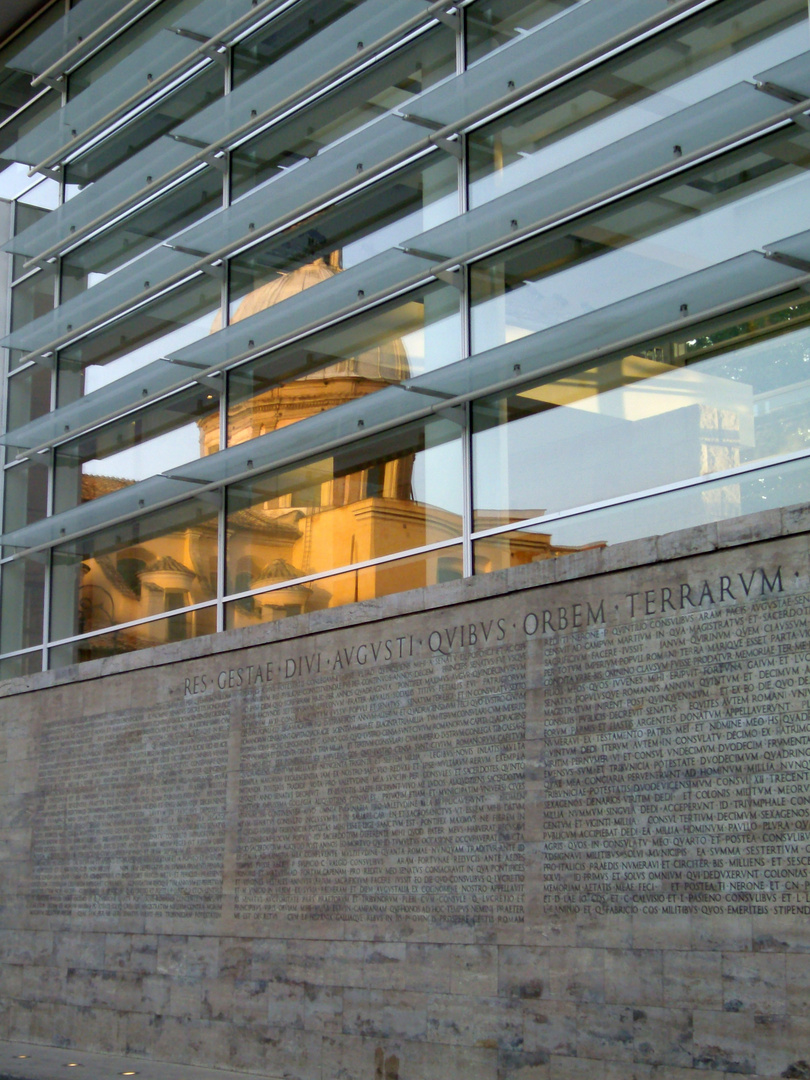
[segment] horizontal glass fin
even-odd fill
[[[291,461],[340,441],[354,441],[361,433],[409,421],[431,412],[441,412],[443,403],[457,396],[481,394],[505,381],[536,375],[569,360],[608,350],[631,338],[643,339],[683,317],[682,304],[692,318],[724,305],[741,304],[765,289],[779,290],[802,276],[801,272],[772,262],[752,252],[541,332],[396,385],[389,386],[373,394],[209,456],[172,471],[172,476],[156,476],[64,513],[4,535],[3,546],[17,550],[57,542],[60,536],[101,527],[108,521],[168,499],[192,493],[198,485],[223,482],[246,471]]]
[[[368,47],[413,17],[423,14],[426,6],[423,0],[399,0],[393,5],[390,0],[366,0],[357,8],[299,47],[287,53],[233,91],[220,103],[209,107],[176,129],[177,135],[210,143],[249,123],[259,110],[264,114],[334,68],[355,56],[359,47]]]

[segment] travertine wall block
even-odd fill
[[[302,1080],[712,1080],[743,1074],[759,1080],[804,1076],[810,1048],[810,511],[801,507],[627,544],[391,598],[7,683],[0,690],[0,1037],[195,1063]]]

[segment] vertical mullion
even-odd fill
[[[217,579],[216,602],[216,629],[218,633],[225,629],[224,604],[226,566],[225,558],[226,554],[225,536],[226,532],[226,502],[227,488],[223,486],[219,489],[220,503],[218,512],[217,551]]]
[[[464,406],[464,420],[462,431],[462,569],[464,578],[474,575],[474,555],[471,537],[473,516],[472,485],[471,404],[467,402]],[[462,285],[460,301],[461,311],[461,355],[464,360],[470,357],[469,269],[465,264],[460,271]],[[458,164],[458,210],[460,215],[466,213],[469,207],[468,188],[468,137],[460,132],[459,139],[461,154]],[[457,49],[457,71],[462,74],[467,68],[467,8],[460,5],[456,9],[458,16]]]
[[[462,507],[462,547],[463,573],[464,577],[470,577],[474,575],[474,554],[471,536],[472,532],[473,511],[472,494],[472,456],[471,433],[471,402],[466,402],[464,406],[464,424],[462,432],[462,474],[463,478]]]
[[[3,399],[0,403],[0,428],[5,434],[8,424],[9,379],[11,351],[3,348],[2,367],[2,382],[4,390]],[[3,281],[6,297],[6,305],[3,311],[3,320],[2,331],[5,338],[10,332],[12,295],[11,282],[13,278],[13,255],[9,254],[3,257],[8,260],[8,281]],[[9,449],[3,446],[0,455],[0,518],[5,531],[5,470],[9,454]],[[15,230],[17,205],[14,201],[8,208],[8,234],[13,237]],[[2,579],[3,571],[0,567],[0,592],[2,589]]]
[[[224,485],[220,490],[220,504],[218,513],[217,546],[216,631],[220,632],[225,629],[224,620],[224,603],[226,559],[226,497],[227,489]],[[220,437],[219,446],[221,451],[227,446],[228,436],[228,415],[229,373],[224,370],[221,374],[221,386],[219,398],[219,423]],[[222,313],[221,326],[226,327],[229,320],[229,297],[230,263],[226,259],[223,264],[222,285]],[[226,175],[230,176],[230,166]]]
[[[459,6],[456,10],[458,15],[459,22],[459,26],[456,45],[457,73],[462,73],[466,71],[467,63],[467,50],[466,45],[467,35],[466,31],[467,21],[467,8]]]
[[[227,522],[226,509],[227,487],[219,488],[220,502],[217,518],[217,578],[216,601],[216,632],[222,632],[225,628],[224,602],[226,571],[226,530]],[[224,449],[228,443],[228,406],[229,378],[228,373],[223,371],[221,377],[221,387],[219,401],[219,449]],[[226,258],[223,263],[220,324],[223,329],[229,325],[230,266],[230,261]],[[232,160],[230,152],[226,152],[226,166],[223,173],[223,207],[230,207],[232,199]],[[227,63],[224,69],[224,96],[230,94],[233,88],[234,68],[233,45],[227,48]]]
[[[51,600],[53,588],[53,548],[48,548],[46,555],[46,565],[44,578],[43,615],[43,650],[42,654],[43,670],[47,670],[50,665],[50,651],[49,647],[51,618]],[[49,518],[54,513],[56,449],[52,447],[48,456],[48,476],[46,514]],[[58,406],[58,388],[60,357],[58,350],[54,355],[51,377],[51,395],[50,407],[53,412]],[[55,271],[54,297],[55,309],[61,304],[63,288],[63,259],[61,255],[57,257]],[[60,167],[59,194],[58,205],[64,205],[67,181],[66,167],[63,163]],[[61,93],[63,108],[68,103],[70,75],[65,78]],[[70,0],[65,0],[66,12],[70,10]]]
[[[53,548],[49,548],[46,553],[46,562],[44,576],[43,605],[43,635],[42,658],[42,669],[47,670],[49,666],[49,647],[51,602],[53,561]],[[49,499],[51,494],[52,486],[49,482]]]
[[[474,574],[474,562],[471,535],[473,518],[471,403],[466,402],[464,406],[464,421],[462,431],[462,535],[463,575],[468,578]],[[462,356],[465,360],[470,354],[469,283],[469,268],[465,265],[460,271],[462,276],[461,313]]]

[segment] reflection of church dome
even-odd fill
[[[296,613],[303,610],[313,589],[300,583],[286,588],[276,589],[270,593],[257,596],[254,601],[260,608],[267,609],[271,619],[281,612]],[[281,557],[273,560],[261,570],[254,583],[255,588],[268,587],[304,576],[302,570]]]
[[[189,590],[196,576],[195,572],[169,555],[160,558],[142,570],[138,572],[137,576],[141,583],[148,588],[170,589],[185,591]]]
[[[256,580],[260,580],[264,583],[270,584],[282,581],[294,579],[305,576],[301,570],[282,558],[279,558],[274,560],[262,569],[258,575]]]
[[[240,302],[230,317],[231,325],[242,321],[333,277],[341,271],[337,253],[328,260],[321,258],[287,273],[280,273],[270,281],[250,291]],[[397,338],[381,346],[377,346],[299,378],[306,379],[319,379],[350,376],[387,381],[399,381],[410,376],[407,355],[401,341]],[[212,326],[212,333],[221,328],[221,319],[218,315]]]
[[[345,358],[300,378],[309,380],[319,380],[348,377],[397,382],[409,376],[408,359],[401,341],[397,338],[381,346],[376,346],[350,358]],[[289,273],[281,274],[270,282],[252,291],[241,301],[231,318],[233,324],[283,301],[334,276],[341,271],[336,258],[328,262],[320,258]]]
[[[368,394],[387,384],[400,382],[410,376],[407,354],[400,338],[395,337],[350,356],[339,355],[332,358],[327,351],[320,351],[316,340],[306,359],[316,370],[295,377],[290,381],[253,394],[241,401],[234,397],[229,407],[229,443],[234,445]],[[250,291],[239,303],[230,318],[231,325],[240,322],[341,273],[338,256],[336,252],[329,260],[319,258],[288,273],[279,273],[270,281]],[[218,416],[213,414],[199,422],[205,454],[218,449]],[[212,332],[219,331],[221,324],[219,316],[212,326]]]
[[[339,271],[339,267],[328,264],[322,257],[313,262],[286,273],[279,273],[275,278],[251,291],[242,299],[230,319],[231,323],[236,323],[267,309],[309,288],[333,277]]]

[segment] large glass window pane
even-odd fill
[[[468,66],[492,51],[581,2],[581,0],[480,0],[466,9],[466,44]]]
[[[3,496],[4,502],[3,528],[6,533],[43,519],[47,515],[48,497],[48,455],[41,463],[31,463],[19,464],[5,471]]]
[[[51,387],[51,370],[40,365],[30,365],[16,372],[8,381],[8,402],[7,429],[11,431],[47,413],[50,409]]]
[[[32,652],[0,660],[0,679],[8,679],[35,674],[43,669],[42,656],[42,649]]]
[[[231,260],[231,319],[237,321],[365,260],[455,216],[459,210],[457,188],[457,162],[452,156],[436,152],[334,206],[308,217],[303,223]]]
[[[477,532],[516,520],[567,510],[810,448],[810,301],[797,297],[794,303],[776,302],[662,339],[643,343],[632,351],[550,377],[524,389],[476,403],[473,408],[474,526]],[[739,501],[739,483],[716,489],[699,489],[696,500],[719,499],[712,511],[713,518],[733,517],[757,508]]]
[[[207,388],[195,386],[59,446],[56,453],[54,512],[60,512],[86,501],[100,497],[155,474],[197,459],[219,449],[219,395]]]
[[[198,0],[162,0],[72,73],[67,82],[73,117],[83,101],[87,103],[93,117],[98,118],[105,113],[94,105],[94,94],[109,102],[105,111],[111,110],[141,90],[146,90],[175,64],[187,62],[195,50],[195,42],[177,36],[176,30],[188,28],[189,17],[198,5]],[[68,183],[82,185],[90,183],[175,126],[204,108],[224,93],[224,71],[220,64],[212,62],[201,69],[199,56],[194,62],[195,73],[189,77],[185,71],[171,85],[171,91],[160,95],[155,103],[133,112],[116,128],[95,137],[67,167],[66,176]],[[124,80],[123,87],[117,86],[116,73]]]
[[[28,167],[20,163],[12,162],[7,164],[0,160],[0,198],[11,201],[23,196],[27,199],[36,199],[38,204],[49,207],[57,205],[58,200],[58,185],[55,181],[47,180],[37,182],[28,175]],[[56,188],[56,198],[51,194]]]
[[[0,652],[12,652],[41,644],[43,640],[43,619],[47,555],[41,553],[36,556],[26,557],[3,565],[0,575]]]
[[[475,131],[469,138],[470,182],[470,206],[477,206],[563,166],[667,116],[796,55],[803,43],[791,26],[808,18],[805,0],[737,0],[697,14],[580,77]],[[476,4],[467,16],[475,26]]]
[[[163,97],[156,104],[104,139],[94,144],[65,169],[67,182],[71,184],[86,185],[129,158],[138,151],[209,105],[224,93],[223,69],[219,64],[214,63]]]
[[[80,65],[70,76],[68,89],[71,100],[87,90],[102,77],[114,70],[121,61],[122,56],[128,56],[140,49],[150,48],[159,55],[161,42],[173,40],[172,28],[187,26],[187,17],[199,4],[199,0],[162,0],[152,10],[142,14],[125,30],[117,35]],[[194,48],[190,44],[189,53]]]
[[[12,288],[10,330],[17,330],[52,310],[55,306],[56,288],[56,265],[50,266],[25,273],[23,265],[26,258],[15,254],[12,258],[12,276],[18,283]],[[54,180],[46,180],[36,185],[14,204],[14,234],[18,235],[43,217],[58,203],[59,186]],[[15,367],[20,355],[12,353],[9,367]]]
[[[53,3],[38,15],[36,21],[16,35],[0,51],[0,154],[47,116],[59,109],[60,97],[59,91],[31,86],[31,73],[13,67],[18,56],[36,37],[60,18],[64,12],[64,4]],[[22,189],[20,182],[28,170],[22,166],[15,167],[0,159],[0,198],[13,198]],[[29,178],[23,186],[28,187],[32,184]]]
[[[218,329],[221,303],[221,287],[218,281],[202,273],[128,315],[85,337],[60,353],[58,365],[58,405],[63,405],[179,349]]]
[[[24,278],[12,289],[11,312],[11,330],[18,330],[53,309],[55,305],[55,272],[50,268],[46,270],[39,270]]]
[[[83,101],[92,101],[92,96],[111,88],[114,96],[109,109],[120,103],[115,97],[118,88],[109,81],[124,56],[134,59],[123,68],[132,79],[136,68],[141,66],[144,89],[176,63],[194,53],[195,42],[188,40],[182,45],[175,32],[179,28],[187,28],[190,15],[198,5],[198,0],[163,0],[150,11],[142,15],[125,30],[87,60],[68,77],[68,92],[71,103],[84,94]],[[66,169],[66,178],[69,183],[85,186],[223,95],[225,79],[222,65],[212,62],[159,98],[157,102],[102,138],[96,138]]]
[[[435,420],[354,444],[326,457],[230,487],[227,502],[227,593],[236,593],[270,586],[460,536],[462,525],[462,458],[459,426],[448,420]],[[240,625],[318,609],[377,595],[375,583],[387,578],[381,567],[356,580],[356,592],[340,600],[321,582],[291,586],[260,597],[239,601]]]
[[[31,88],[31,76],[26,73],[15,71],[0,65],[0,94],[4,100],[0,100],[0,111],[3,115],[3,126],[0,130],[0,153],[10,147],[26,134],[33,130],[44,120],[59,110],[61,103],[59,91],[38,89]],[[15,100],[20,102],[16,109],[3,107]],[[30,95],[26,101],[20,100],[26,92]],[[5,165],[9,159],[4,159],[1,164]],[[27,167],[23,166],[24,171],[27,175]],[[29,177],[27,187],[32,183]]]
[[[459,359],[461,348],[459,294],[453,287],[434,284],[309,337],[238,368],[229,374],[228,421],[228,445],[233,445],[312,416]],[[287,290],[298,291],[296,275],[327,276],[335,271],[321,261],[289,274],[247,296],[243,303],[255,309],[277,302]]]
[[[661,493],[647,498],[573,515],[556,521],[498,534],[474,542],[475,571],[480,574],[551,557],[698,526],[759,511],[807,503],[810,498],[810,462],[806,458],[763,467],[737,477],[712,481],[698,486]],[[679,606],[689,609],[701,606],[694,593],[690,599],[675,597]]]
[[[232,153],[233,192],[236,197],[303,160],[316,156],[321,150],[395,107],[403,106],[416,95],[443,78],[455,72],[455,34],[443,25],[433,29],[316,103],[282,123],[274,125]]]
[[[3,493],[3,529],[7,532],[46,517],[48,504],[48,471],[49,455],[45,455],[34,463],[29,462],[6,469]],[[38,365],[16,372],[8,381],[8,405],[7,428],[12,430],[49,411],[51,383],[51,371]],[[6,454],[6,461],[14,460],[13,442]]]
[[[360,0],[299,0],[292,10],[273,19],[257,31],[249,35],[233,47],[232,56],[234,86],[238,86],[259,71],[269,67],[276,59],[312,38],[318,32],[355,7]]]
[[[31,87],[31,76],[26,73],[14,71],[0,65],[0,94],[8,101],[19,100],[26,91],[30,96],[27,101],[21,101],[16,110],[3,108],[5,101],[0,106],[3,114],[3,126],[0,130],[0,153],[10,147],[25,135],[32,131],[44,120],[58,111],[61,104],[61,97],[58,91]],[[27,175],[27,166],[21,166],[24,175]],[[30,177],[25,187],[32,185]],[[4,159],[1,164],[5,165],[9,159]],[[2,197],[11,197],[4,192]]]
[[[104,632],[69,643],[57,646],[49,650],[49,665],[51,669],[136,650],[188,639],[216,632],[216,611],[212,605],[160,619],[151,620],[138,626]],[[180,606],[181,593],[177,592],[175,608]]]
[[[217,587],[217,557],[218,499],[214,496],[210,499],[198,498],[144,516],[137,521],[124,523],[54,548],[51,617],[51,640],[104,631],[139,619],[171,613],[185,607],[215,599]],[[116,652],[129,651],[165,642],[212,632],[216,626],[211,607],[124,629],[113,635]],[[87,640],[85,659],[110,653],[109,635]]]
[[[457,544],[368,567],[359,568],[317,579],[306,585],[281,586],[246,600],[234,601],[226,604],[226,628],[236,628],[262,621],[274,621],[324,607],[337,607],[367,599],[377,598],[452,580],[462,577],[462,546]],[[407,656],[405,639],[392,638],[379,644],[383,655],[390,657]]]
[[[16,202],[14,209],[14,234],[18,235],[48,214],[49,207],[37,205],[21,199]],[[13,279],[15,280],[20,277],[26,272],[23,265],[26,260],[25,256],[13,255]]]
[[[810,228],[810,133],[792,125],[753,144],[731,152],[640,193],[564,225],[473,266],[471,282],[472,303],[471,324],[474,351],[481,351],[577,316],[748,251],[766,246],[785,236]]]
[[[114,227],[103,232],[96,238],[67,253],[62,260],[64,277],[69,283],[69,295],[74,295],[88,287],[123,264],[130,261],[205,215],[221,206],[223,198],[222,173],[210,166],[203,166],[192,176],[128,216]]]

